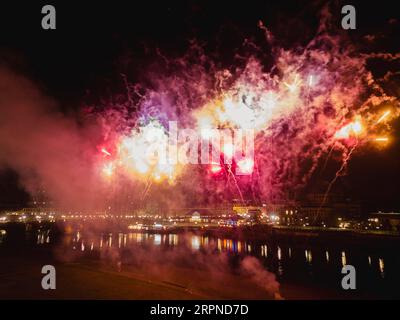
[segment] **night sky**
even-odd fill
[[[47,1],[14,1],[10,4],[1,4],[0,31],[0,61],[22,72],[37,83],[47,95],[56,99],[65,113],[74,113],[85,103],[108,97],[114,93],[124,89],[120,74],[125,74],[130,82],[141,81],[141,73],[156,59],[158,50],[168,57],[179,57],[188,49],[189,41],[195,40],[204,45],[206,52],[222,66],[230,66],[236,54],[241,54],[243,40],[248,37],[258,43],[266,53],[270,49],[263,39],[264,34],[258,27],[258,21],[262,20],[284,47],[293,47],[306,43],[314,36],[319,24],[317,13],[324,7],[326,1],[232,1],[221,1],[136,1]],[[350,197],[361,200],[366,210],[400,210],[400,124],[398,120],[392,137],[397,137],[387,149],[362,152],[352,157],[346,177],[339,183]],[[346,32],[362,52],[400,52],[400,11],[396,6],[396,1],[360,1],[342,2],[331,2],[331,10],[339,33]],[[0,207],[24,206],[29,196],[18,186],[18,176],[11,171],[3,169],[0,173]],[[345,31],[340,29],[341,5],[352,3],[357,8],[357,30]],[[53,4],[57,11],[57,30],[41,30],[41,7],[45,4]],[[400,60],[382,63],[371,61],[370,70],[379,77],[387,71],[400,71]],[[400,96],[400,77],[394,77],[387,90],[393,95]],[[365,40],[366,35],[374,35],[377,40],[372,44]]]

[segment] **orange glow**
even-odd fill
[[[380,142],[388,142],[389,140],[389,138],[385,137],[378,137],[380,138],[376,138],[375,141]]]
[[[378,120],[377,123],[378,124],[384,120],[389,114],[390,116],[391,110],[386,111]]]
[[[356,120],[348,124],[342,128],[335,134],[335,138],[340,139],[347,139],[352,136],[357,136],[361,134],[363,130],[363,126],[360,120]]]

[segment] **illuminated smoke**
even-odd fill
[[[190,170],[192,179],[199,185],[197,198],[212,196],[220,200],[236,198],[272,200],[286,197],[285,190],[296,191],[305,186],[324,155],[340,154],[334,158],[347,164],[349,155],[356,151],[354,147],[361,148],[368,147],[372,141],[383,142],[390,129],[389,122],[398,116],[398,112],[386,111],[382,114],[382,108],[397,109],[398,99],[387,95],[366,68],[368,56],[357,53],[357,49],[340,38],[322,33],[303,48],[283,49],[275,45],[270,57],[274,62],[274,67],[269,71],[264,70],[263,62],[251,55],[245,64],[231,69],[218,69],[215,63],[206,57],[198,46],[182,59],[168,61],[171,69],[166,75],[159,74],[152,89],[145,89],[135,108],[140,124],[146,128],[155,124],[167,130],[166,121],[175,120],[180,126],[201,132],[202,139],[211,139],[213,130],[254,129],[256,134],[254,161],[245,159],[231,165],[215,162],[205,170],[188,165],[168,168],[162,175],[157,169],[152,171],[143,163],[151,163],[150,159],[143,158],[142,146],[137,146],[141,137],[135,137],[136,128],[114,141],[116,149],[132,148],[129,154],[136,154],[139,159],[119,153],[116,157],[122,163],[129,162],[122,170],[130,166],[140,166],[142,170],[136,170],[135,179],[150,178],[155,182],[171,184],[169,190],[174,193],[186,192],[182,180],[186,178],[185,171]],[[224,159],[231,158],[235,151],[231,143],[214,146]],[[245,176],[236,176],[235,169],[243,172]],[[194,62],[193,56],[205,64]]]
[[[85,209],[95,206],[98,199],[104,196],[97,168],[93,167],[96,151],[93,143],[98,139],[97,134],[100,127],[90,121],[86,122],[84,127],[80,127],[75,119],[64,115],[58,111],[56,103],[51,99],[43,95],[32,82],[4,67],[0,67],[0,168],[5,167],[13,169],[19,174],[21,184],[34,195],[40,190],[45,189],[47,197],[54,203],[44,205]]]
[[[31,193],[43,185],[51,198],[64,207],[107,207],[110,202],[115,203],[111,207],[118,211],[117,203],[142,203],[150,200],[164,208],[179,207],[195,203],[218,203],[234,199],[271,200],[285,199],[288,193],[300,190],[307,184],[323,158],[332,156],[339,161],[340,172],[346,172],[341,166],[351,160],[348,156],[373,145],[385,146],[390,139],[390,123],[399,116],[398,99],[386,93],[382,86],[382,79],[376,80],[366,66],[368,59],[397,59],[397,55],[383,53],[363,54],[347,40],[328,33],[329,13],[323,12],[318,35],[305,46],[288,49],[279,46],[279,42],[261,22],[258,26],[273,49],[263,53],[269,63],[250,54],[228,68],[219,67],[218,60],[207,57],[200,46],[193,41],[186,55],[178,59],[161,59],[155,68],[143,74],[147,84],[130,82],[124,77],[127,92],[126,103],[106,103],[101,112],[92,113],[82,124],[57,112],[54,102],[43,96],[31,82],[3,68],[0,73],[1,86],[0,162],[20,173],[22,183]],[[255,131],[254,159],[225,162],[235,151],[230,142],[219,145],[212,144],[215,152],[220,155],[220,161],[206,165],[163,163],[149,150],[159,150],[160,141],[169,139],[168,126],[169,121],[177,121],[179,128],[195,130],[203,140],[212,140],[214,129],[226,131],[237,129],[251,129]],[[176,147],[181,148],[186,142],[179,141]]]
[[[246,256],[241,263],[241,265],[244,274],[248,276],[252,281],[263,288],[268,292],[272,294],[275,299],[282,299],[279,290],[279,283],[277,282],[274,274],[267,271],[262,265],[259,260],[251,256]]]

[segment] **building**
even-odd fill
[[[211,212],[207,209],[192,209],[186,213],[185,216],[185,220],[192,223],[207,223],[211,222],[212,216]]]
[[[376,213],[372,213],[368,215],[367,228],[374,229],[379,229],[400,232],[400,213],[396,213],[392,212],[390,213],[378,212]]]
[[[359,219],[361,214],[361,206],[359,202],[355,202],[339,194],[332,193],[327,195],[320,193],[311,193],[302,200],[299,209],[299,217],[308,225],[320,225],[336,227],[340,218],[351,219]]]

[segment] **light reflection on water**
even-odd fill
[[[268,255],[268,246],[266,245],[261,245],[261,255],[262,257],[266,257],[267,259]]]
[[[192,249],[197,250],[201,249],[200,248],[200,236],[196,236],[194,234],[191,238],[191,243]]]
[[[346,254],[343,250],[341,253],[341,258],[342,264],[344,267],[347,263]]]
[[[169,234],[168,237],[168,243],[173,246],[177,246],[178,244],[178,235],[176,234]]]
[[[154,245],[158,246],[159,245],[161,244],[161,235],[159,234],[155,234],[154,237],[154,242],[153,240]]]
[[[312,264],[312,252],[311,250],[307,250],[306,248],[305,253],[305,257],[308,264]]]
[[[282,256],[281,251],[281,249],[278,245],[277,254],[278,260],[281,260]]]
[[[247,241],[224,238],[211,237],[206,235],[186,234],[129,233],[106,233],[94,236],[87,235],[83,232],[77,232],[63,239],[63,245],[83,253],[97,252],[111,248],[121,250],[135,246],[150,246],[164,250],[172,250],[178,247],[186,247],[195,252],[224,253],[241,256],[250,255],[258,257],[268,269],[273,270],[279,277],[294,271],[290,269],[292,265],[303,267],[310,275],[315,274],[315,269],[325,265],[324,270],[335,268],[335,272],[348,263],[358,263],[375,274],[382,279],[387,278],[387,270],[385,270],[385,255],[367,252],[357,260],[360,254],[359,250],[353,249],[342,250],[333,248],[305,247],[294,245],[272,243],[255,243]],[[39,230],[35,237],[36,246],[47,245],[51,243],[51,235],[48,230]]]
[[[379,258],[379,269],[382,277],[384,277],[385,273],[384,275],[384,260],[383,258]]]
[[[83,252],[88,248],[92,251],[97,249],[100,250],[105,246],[109,248],[115,246],[122,248],[137,244],[144,244],[156,246],[175,247],[189,243],[191,248],[194,250],[215,249],[220,252],[224,252],[240,254],[249,254],[253,252],[253,245],[249,242],[225,238],[216,238],[192,234],[189,237],[184,234],[173,234],[127,233],[121,233],[115,234],[109,233],[98,236],[97,241],[90,237],[83,237],[81,232],[77,232],[68,240],[74,248],[78,243]],[[37,244],[51,243],[49,237],[44,231],[39,231],[37,235]],[[254,252],[255,255],[259,255],[268,258],[268,246],[266,244],[257,247],[260,252]],[[279,246],[277,249],[278,260],[282,259],[283,254],[282,250]],[[292,248],[288,248],[288,255],[291,257]],[[48,236],[45,242],[45,236]]]
[[[50,242],[50,238],[49,231],[47,230],[45,231],[39,232],[37,235],[37,244],[51,243]]]

